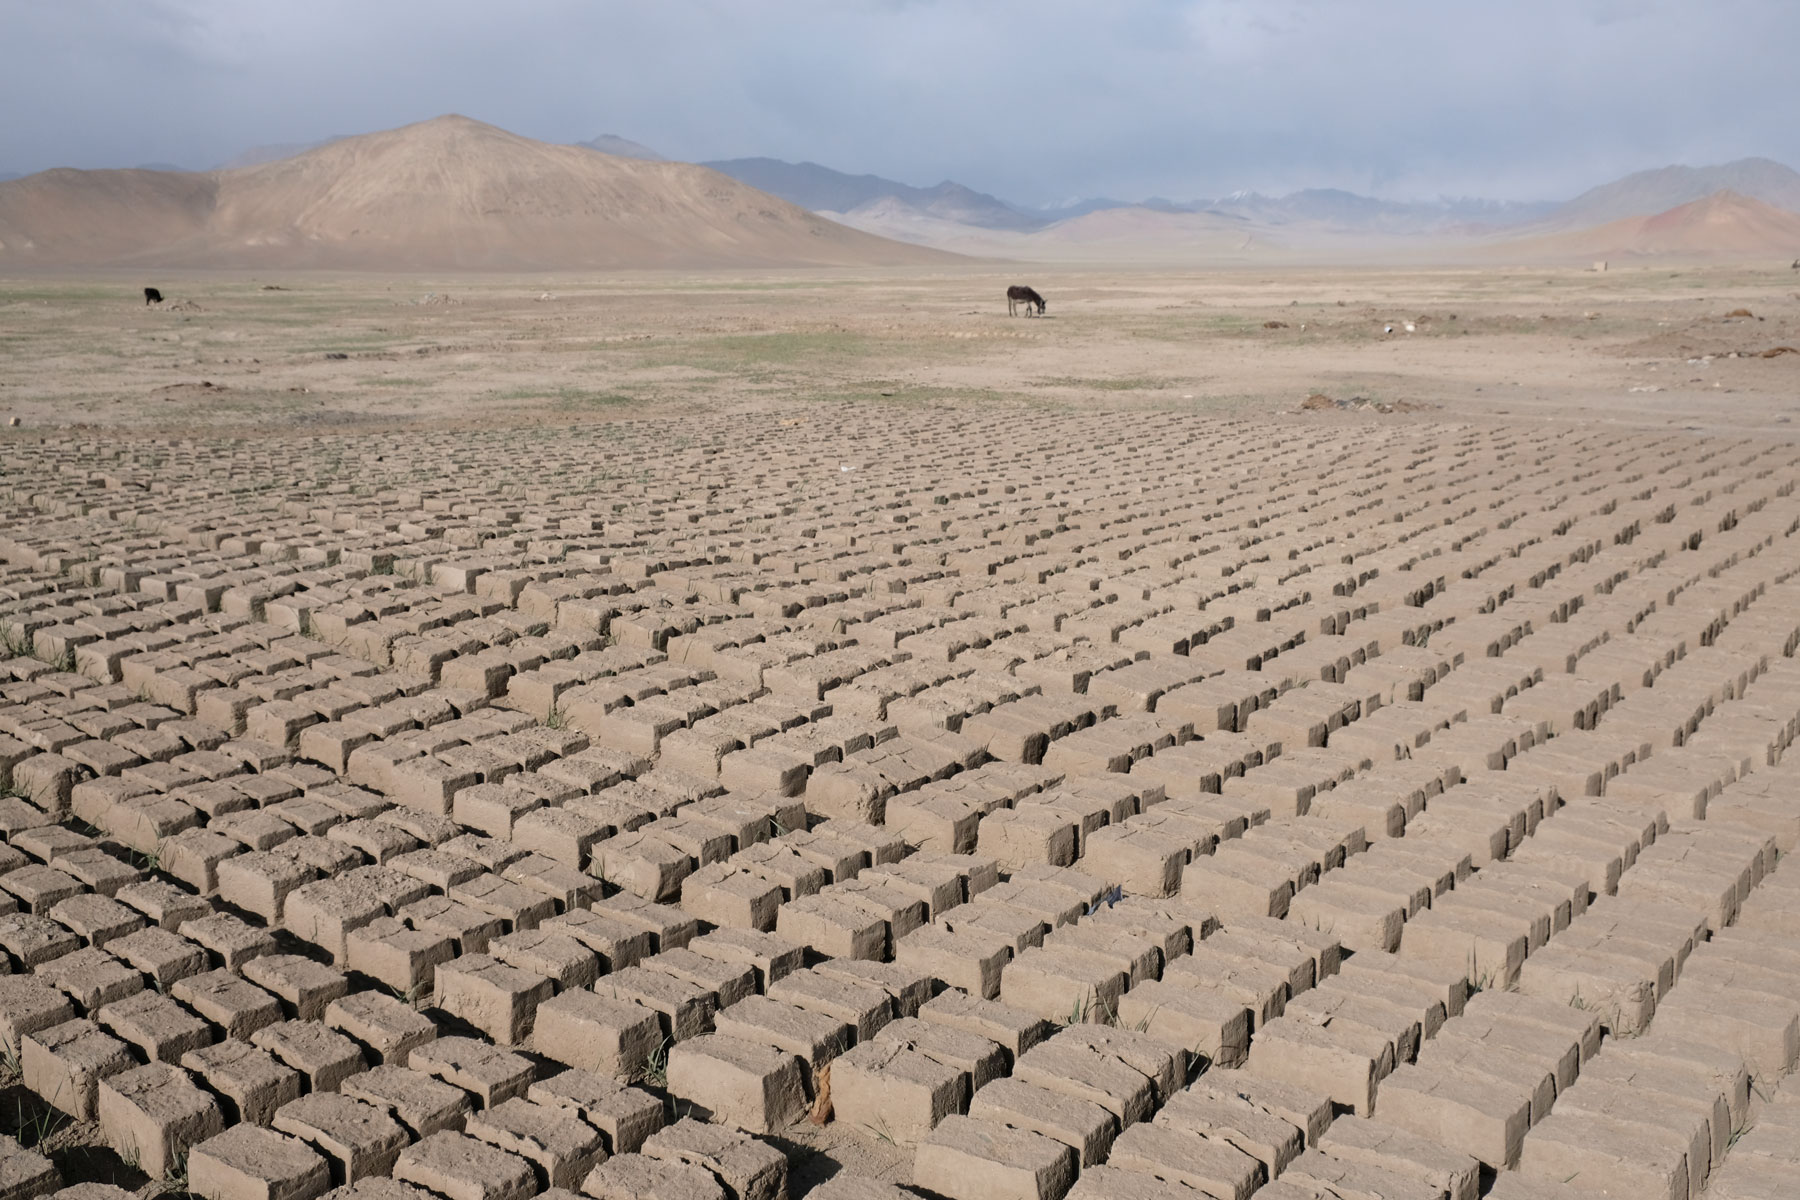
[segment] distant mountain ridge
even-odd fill
[[[386,270],[542,270],[683,267],[894,265],[951,261],[940,252],[859,233],[699,166],[635,160],[531,139],[453,114],[397,129],[347,138],[271,163],[211,172],[56,169],[0,184],[0,266],[126,266]]]
[[[1699,167],[1677,165],[1637,172],[1588,190],[1546,215],[1545,226],[1552,229],[1572,229],[1595,226],[1630,217],[1661,213],[1725,191],[1793,212],[1800,212],[1800,172],[1767,158],[1746,158],[1719,165]]]
[[[588,140],[573,144],[616,156],[656,162],[666,162],[670,160],[650,147],[615,134],[605,133]]]
[[[810,210],[848,214],[891,197],[926,216],[991,229],[1031,231],[1048,223],[1048,219],[1022,210],[1002,200],[949,180],[925,189],[874,175],[852,175],[810,162],[792,163],[776,159],[759,157],[704,162],[700,164]]]

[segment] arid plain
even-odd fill
[[[0,1182],[21,1198],[82,1184],[240,1200],[518,1200],[555,1189],[609,1199],[1088,1200],[1790,1196],[1799,1173],[1800,789],[1788,749],[1800,727],[1800,271],[1615,262],[1610,271],[1440,268],[1156,270],[975,266],[593,275],[77,274],[0,277],[0,1044]],[[1044,318],[1007,317],[1010,282],[1044,293]]]

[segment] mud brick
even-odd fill
[[[1690,1193],[1688,1163],[1680,1137],[1643,1123],[1620,1120],[1585,1112],[1566,1112],[1559,1109],[1533,1128],[1522,1149],[1518,1167],[1521,1177],[1560,1183],[1589,1178],[1604,1180],[1608,1193],[1677,1198]]]
[[[354,848],[378,864],[384,864],[401,855],[419,848],[421,841],[399,826],[371,819],[352,819],[327,831],[325,837]]]
[[[515,1098],[468,1118],[467,1129],[469,1136],[529,1161],[536,1168],[538,1179],[551,1187],[570,1188],[578,1186],[592,1168],[605,1159],[606,1151],[599,1132],[563,1108],[543,1106],[523,1098]]]
[[[778,1200],[787,1195],[788,1161],[780,1150],[760,1140],[729,1129],[686,1118],[655,1133],[644,1142],[641,1153],[648,1158],[702,1168],[725,1184],[729,1195],[747,1200]]]
[[[99,1080],[137,1066],[126,1044],[111,1036],[89,1020],[73,1020],[22,1036],[18,1065],[24,1085],[51,1105],[81,1122],[96,1119]]]
[[[681,886],[680,905],[711,925],[769,932],[773,930],[783,897],[783,888],[759,875],[727,863],[716,863],[696,870]]]
[[[756,974],[752,967],[702,955],[689,948],[679,948],[648,958],[641,964],[647,969],[662,972],[713,994],[718,1007],[722,1008],[756,993]]]
[[[302,1096],[281,1106],[270,1123],[274,1131],[290,1135],[312,1146],[330,1160],[333,1181],[344,1183],[385,1175],[394,1169],[397,1156],[410,1140],[405,1129],[385,1110],[344,1095],[326,1092]]]
[[[1300,1154],[1303,1147],[1303,1135],[1300,1128],[1236,1096],[1221,1096],[1184,1091],[1175,1095],[1155,1119],[1156,1125],[1201,1135],[1211,1140],[1227,1142],[1260,1162],[1270,1179],[1279,1174]]]
[[[459,953],[485,953],[491,940],[503,932],[503,923],[500,918],[442,897],[432,896],[397,909],[394,915],[416,930],[450,938]]]
[[[598,1200],[637,1200],[641,1197],[680,1197],[684,1200],[726,1200],[727,1193],[724,1187],[710,1171],[686,1163],[661,1160],[637,1153],[628,1153],[612,1158],[596,1167],[583,1182],[582,1193]]]
[[[590,814],[576,809],[551,807],[537,809],[519,816],[513,824],[511,838],[520,849],[539,854],[577,870],[585,867],[595,845],[614,835],[614,827]]]
[[[1532,1116],[1528,1098],[1507,1094],[1490,1080],[1455,1069],[1407,1065],[1398,1068],[1381,1086],[1381,1120],[1454,1151],[1471,1156],[1491,1168],[1500,1169],[1515,1164]]]
[[[692,940],[688,948],[699,954],[729,964],[746,966],[754,971],[754,991],[765,991],[770,984],[804,967],[805,947],[776,935],[752,930],[719,929]]]
[[[365,1069],[367,1064],[358,1046],[348,1038],[316,1021],[288,1020],[262,1028],[252,1034],[250,1040],[253,1045],[268,1052],[287,1065],[302,1073],[312,1093],[333,1092],[342,1080]]]
[[[144,928],[145,919],[140,913],[105,896],[85,892],[58,902],[48,915],[75,933],[90,946],[101,949],[109,942]]]
[[[564,992],[539,1004],[532,1039],[533,1048],[546,1057],[602,1077],[629,1080],[640,1074],[653,1051],[663,1042],[663,1032],[657,1013],[633,1003],[627,998],[577,989]]]
[[[1112,1149],[1108,1164],[1184,1184],[1214,1196],[1244,1200],[1267,1178],[1262,1164],[1233,1140],[1206,1137],[1190,1129],[1160,1123],[1138,1125],[1122,1132]]]
[[[586,909],[601,898],[603,889],[599,881],[576,870],[539,855],[531,854],[504,868],[502,878],[548,896],[555,901],[558,912]]]
[[[213,1097],[195,1085],[183,1070],[163,1063],[154,1063],[101,1079],[98,1094],[99,1123],[108,1144],[124,1158],[135,1163],[154,1180],[172,1174],[192,1147],[223,1131],[222,1113]]]
[[[73,787],[88,775],[88,769],[79,763],[55,753],[43,753],[16,762],[11,769],[11,785],[15,792],[46,813],[57,815],[69,812]],[[82,739],[77,733],[71,740],[71,744]]]
[[[256,1030],[282,1019],[281,1005],[274,997],[228,970],[220,969],[190,976],[175,982],[170,990],[172,995],[207,1021],[221,1029],[227,1037],[244,1039]]]
[[[453,887],[446,893],[450,900],[500,919],[509,932],[537,928],[541,922],[555,915],[555,901],[534,890],[490,874],[483,874]]]
[[[1278,1182],[1332,1196],[1357,1196],[1376,1195],[1403,1200],[1425,1200],[1429,1197],[1441,1197],[1443,1192],[1431,1184],[1378,1165],[1342,1159],[1315,1149],[1302,1154]]]
[[[681,894],[684,882],[694,869],[694,863],[687,851],[664,837],[653,827],[623,834],[596,844],[589,869],[601,880],[653,902],[669,900]]]
[[[404,995],[431,995],[437,967],[456,957],[453,940],[440,934],[414,930],[393,917],[379,917],[369,923],[346,934],[346,962],[349,970],[365,975]]]
[[[1195,1095],[1214,1099],[1241,1100],[1259,1110],[1279,1118],[1303,1132],[1306,1145],[1314,1145],[1333,1121],[1333,1104],[1328,1096],[1305,1088],[1235,1070],[1215,1070],[1202,1075],[1188,1090]]]
[[[799,1059],[778,1049],[717,1035],[708,1035],[681,1042],[669,1049],[667,1069],[669,1091],[694,1105],[695,1114],[756,1133],[773,1133],[791,1124],[804,1113],[807,1103]]]
[[[470,1111],[470,1102],[466,1093],[429,1075],[400,1066],[383,1065],[347,1079],[340,1088],[343,1094],[388,1111],[407,1128],[416,1140],[442,1130],[461,1130]]]
[[[1066,1194],[1077,1172],[1076,1152],[1067,1145],[1029,1130],[1017,1129],[986,1120],[952,1116],[945,1119],[919,1147],[914,1166],[914,1184],[953,1200],[1053,1200]]]
[[[1050,1020],[1077,1022],[1111,1020],[1129,982],[1128,973],[1111,959],[1054,945],[1022,951],[1006,968],[1001,978],[1001,1002]]]
[[[543,923],[539,928],[541,932],[571,938],[599,956],[602,973],[634,965],[652,952],[652,935],[647,931],[584,909],[573,909]]]
[[[219,1096],[226,1121],[232,1125],[242,1121],[266,1127],[279,1107],[302,1094],[303,1081],[299,1073],[276,1061],[272,1056],[241,1041],[229,1040],[185,1052],[180,1061],[181,1066],[199,1077],[208,1089]]]
[[[157,988],[166,988],[178,980],[200,973],[208,968],[207,955],[201,947],[185,938],[153,926],[118,938],[109,943],[108,953],[147,975]]]
[[[1373,1109],[1376,1084],[1393,1068],[1392,1043],[1379,1032],[1350,1023],[1320,1026],[1303,1019],[1283,1017],[1261,1026],[1253,1040],[1245,1068],[1251,1072],[1329,1094],[1337,1102],[1364,1116]]]
[[[648,1093],[581,1070],[569,1069],[542,1082],[532,1083],[527,1096],[535,1104],[561,1109],[576,1115],[601,1132],[610,1154],[634,1153],[650,1135],[664,1126],[664,1106]]]
[[[776,928],[780,936],[791,941],[809,945],[820,953],[837,957],[879,958],[885,955],[888,944],[888,924],[881,916],[828,892],[797,899],[780,906],[776,913]]]
[[[609,975],[604,982],[596,985],[596,991],[611,998],[625,1000],[652,1010],[658,1014],[665,1038],[678,1041],[710,1031],[718,999],[715,993],[703,986],[640,964]]]
[[[4,949],[18,967],[29,970],[77,950],[81,944],[79,938],[60,924],[48,918],[19,913],[0,915],[0,949]]]
[[[332,1179],[327,1161],[307,1145],[295,1139],[254,1126],[236,1126],[192,1148],[188,1161],[188,1181],[194,1194],[214,1200],[310,1200],[328,1190]]]
[[[1012,943],[1007,937],[975,928],[965,928],[950,932],[938,926],[928,926],[899,941],[895,947],[895,962],[928,975],[975,996],[992,1000],[999,999],[1004,968],[1013,956]]]
[[[204,828],[197,828],[184,831],[164,840],[159,848],[159,866],[166,873],[204,895],[211,895],[218,890],[218,866],[227,859],[244,852],[245,848],[240,842]]]
[[[145,982],[143,975],[104,951],[86,947],[37,966],[34,972],[38,979],[52,986],[79,1005],[84,1012],[93,1014],[105,1005],[130,997],[144,990]],[[17,998],[23,1019],[27,1024],[34,1019],[42,1004],[34,1001],[34,995],[20,986]]]
[[[412,1051],[437,1038],[437,1027],[430,1019],[394,997],[376,991],[362,991],[331,1000],[326,1006],[323,1019],[328,1027],[349,1037],[361,1047],[369,1061],[379,1064],[406,1064]]]
[[[329,1003],[349,993],[348,980],[342,972],[301,956],[278,954],[259,957],[244,965],[244,977],[280,998],[284,1013],[290,1018],[306,1021],[316,1021],[322,1018]]]
[[[1147,981],[1120,997],[1117,1010],[1119,1021],[1133,1029],[1140,1028],[1153,1037],[1221,1067],[1241,1066],[1248,1050],[1253,1019],[1251,1009],[1236,996],[1199,985],[1204,977],[1181,975],[1161,981]]]
[[[1069,1200],[1190,1200],[1194,1190],[1182,1184],[1169,1182],[1143,1172],[1101,1165],[1084,1168],[1079,1179],[1068,1193]],[[1325,1194],[1307,1190],[1271,1196],[1271,1200],[1313,1200]],[[1279,1191],[1282,1186],[1279,1181],[1271,1186]]]
[[[217,864],[219,896],[224,902],[261,918],[271,924],[281,924],[287,900],[294,891],[313,882],[318,876],[313,869],[288,856],[267,852],[250,852],[223,860]]]
[[[747,1042],[773,1047],[798,1056],[814,1072],[846,1051],[856,1040],[852,1024],[831,1015],[761,996],[750,996],[721,1011],[714,1020],[718,1034]]]
[[[555,989],[549,978],[519,969],[486,955],[465,955],[438,965],[435,970],[435,1003],[442,1011],[463,1019],[502,1045],[521,1045],[529,1039],[539,1005],[551,997]]]
[[[466,1092],[484,1109],[524,1094],[532,1080],[533,1068],[529,1060],[474,1039],[459,1037],[442,1037],[413,1049],[406,1064],[410,1069],[433,1076]]]
[[[691,916],[676,908],[645,901],[638,897],[621,893],[596,904],[593,910],[596,914],[646,931],[651,934],[653,952],[685,946],[699,934],[698,922]]]
[[[1115,1055],[1091,1046],[1052,1038],[1018,1057],[1012,1078],[1097,1104],[1117,1117],[1122,1129],[1149,1117],[1155,1102],[1156,1087],[1153,1081]]]
[[[1470,1156],[1453,1152],[1431,1141],[1379,1121],[1347,1116],[1337,1119],[1317,1147],[1332,1158],[1377,1167],[1433,1187],[1452,1200],[1473,1200],[1479,1193],[1482,1165]]]
[[[599,975],[599,957],[572,938],[540,929],[498,937],[490,945],[491,955],[502,963],[549,979],[557,992],[592,985]]]
[[[14,897],[25,911],[38,915],[49,915],[50,910],[60,902],[81,895],[85,888],[80,881],[52,866],[40,865],[27,865],[0,875],[0,889]]]

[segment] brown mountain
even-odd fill
[[[281,161],[207,173],[54,170],[0,185],[0,268],[119,265],[180,267],[384,270],[498,269],[513,270],[732,266],[877,265],[948,261],[945,254],[847,229],[701,166],[619,158],[586,148],[542,143],[461,116],[447,116],[399,129],[338,140]]]
[[[1494,250],[1513,258],[1582,260],[1586,259],[1651,257],[1748,259],[1759,258],[1790,259],[1800,254],[1800,214],[1729,191],[1722,191],[1653,215],[1630,217],[1590,228],[1497,243]]]

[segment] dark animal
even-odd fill
[[[1025,303],[1027,316],[1044,314],[1046,303],[1042,296],[1029,286],[1013,285],[1007,289],[1007,297],[1009,308],[1009,316],[1017,315],[1017,306],[1021,303]],[[1035,314],[1032,309],[1035,305]]]
[[[160,304],[163,300],[163,296],[157,288],[153,287],[145,287],[144,294],[146,306],[154,304]]]

